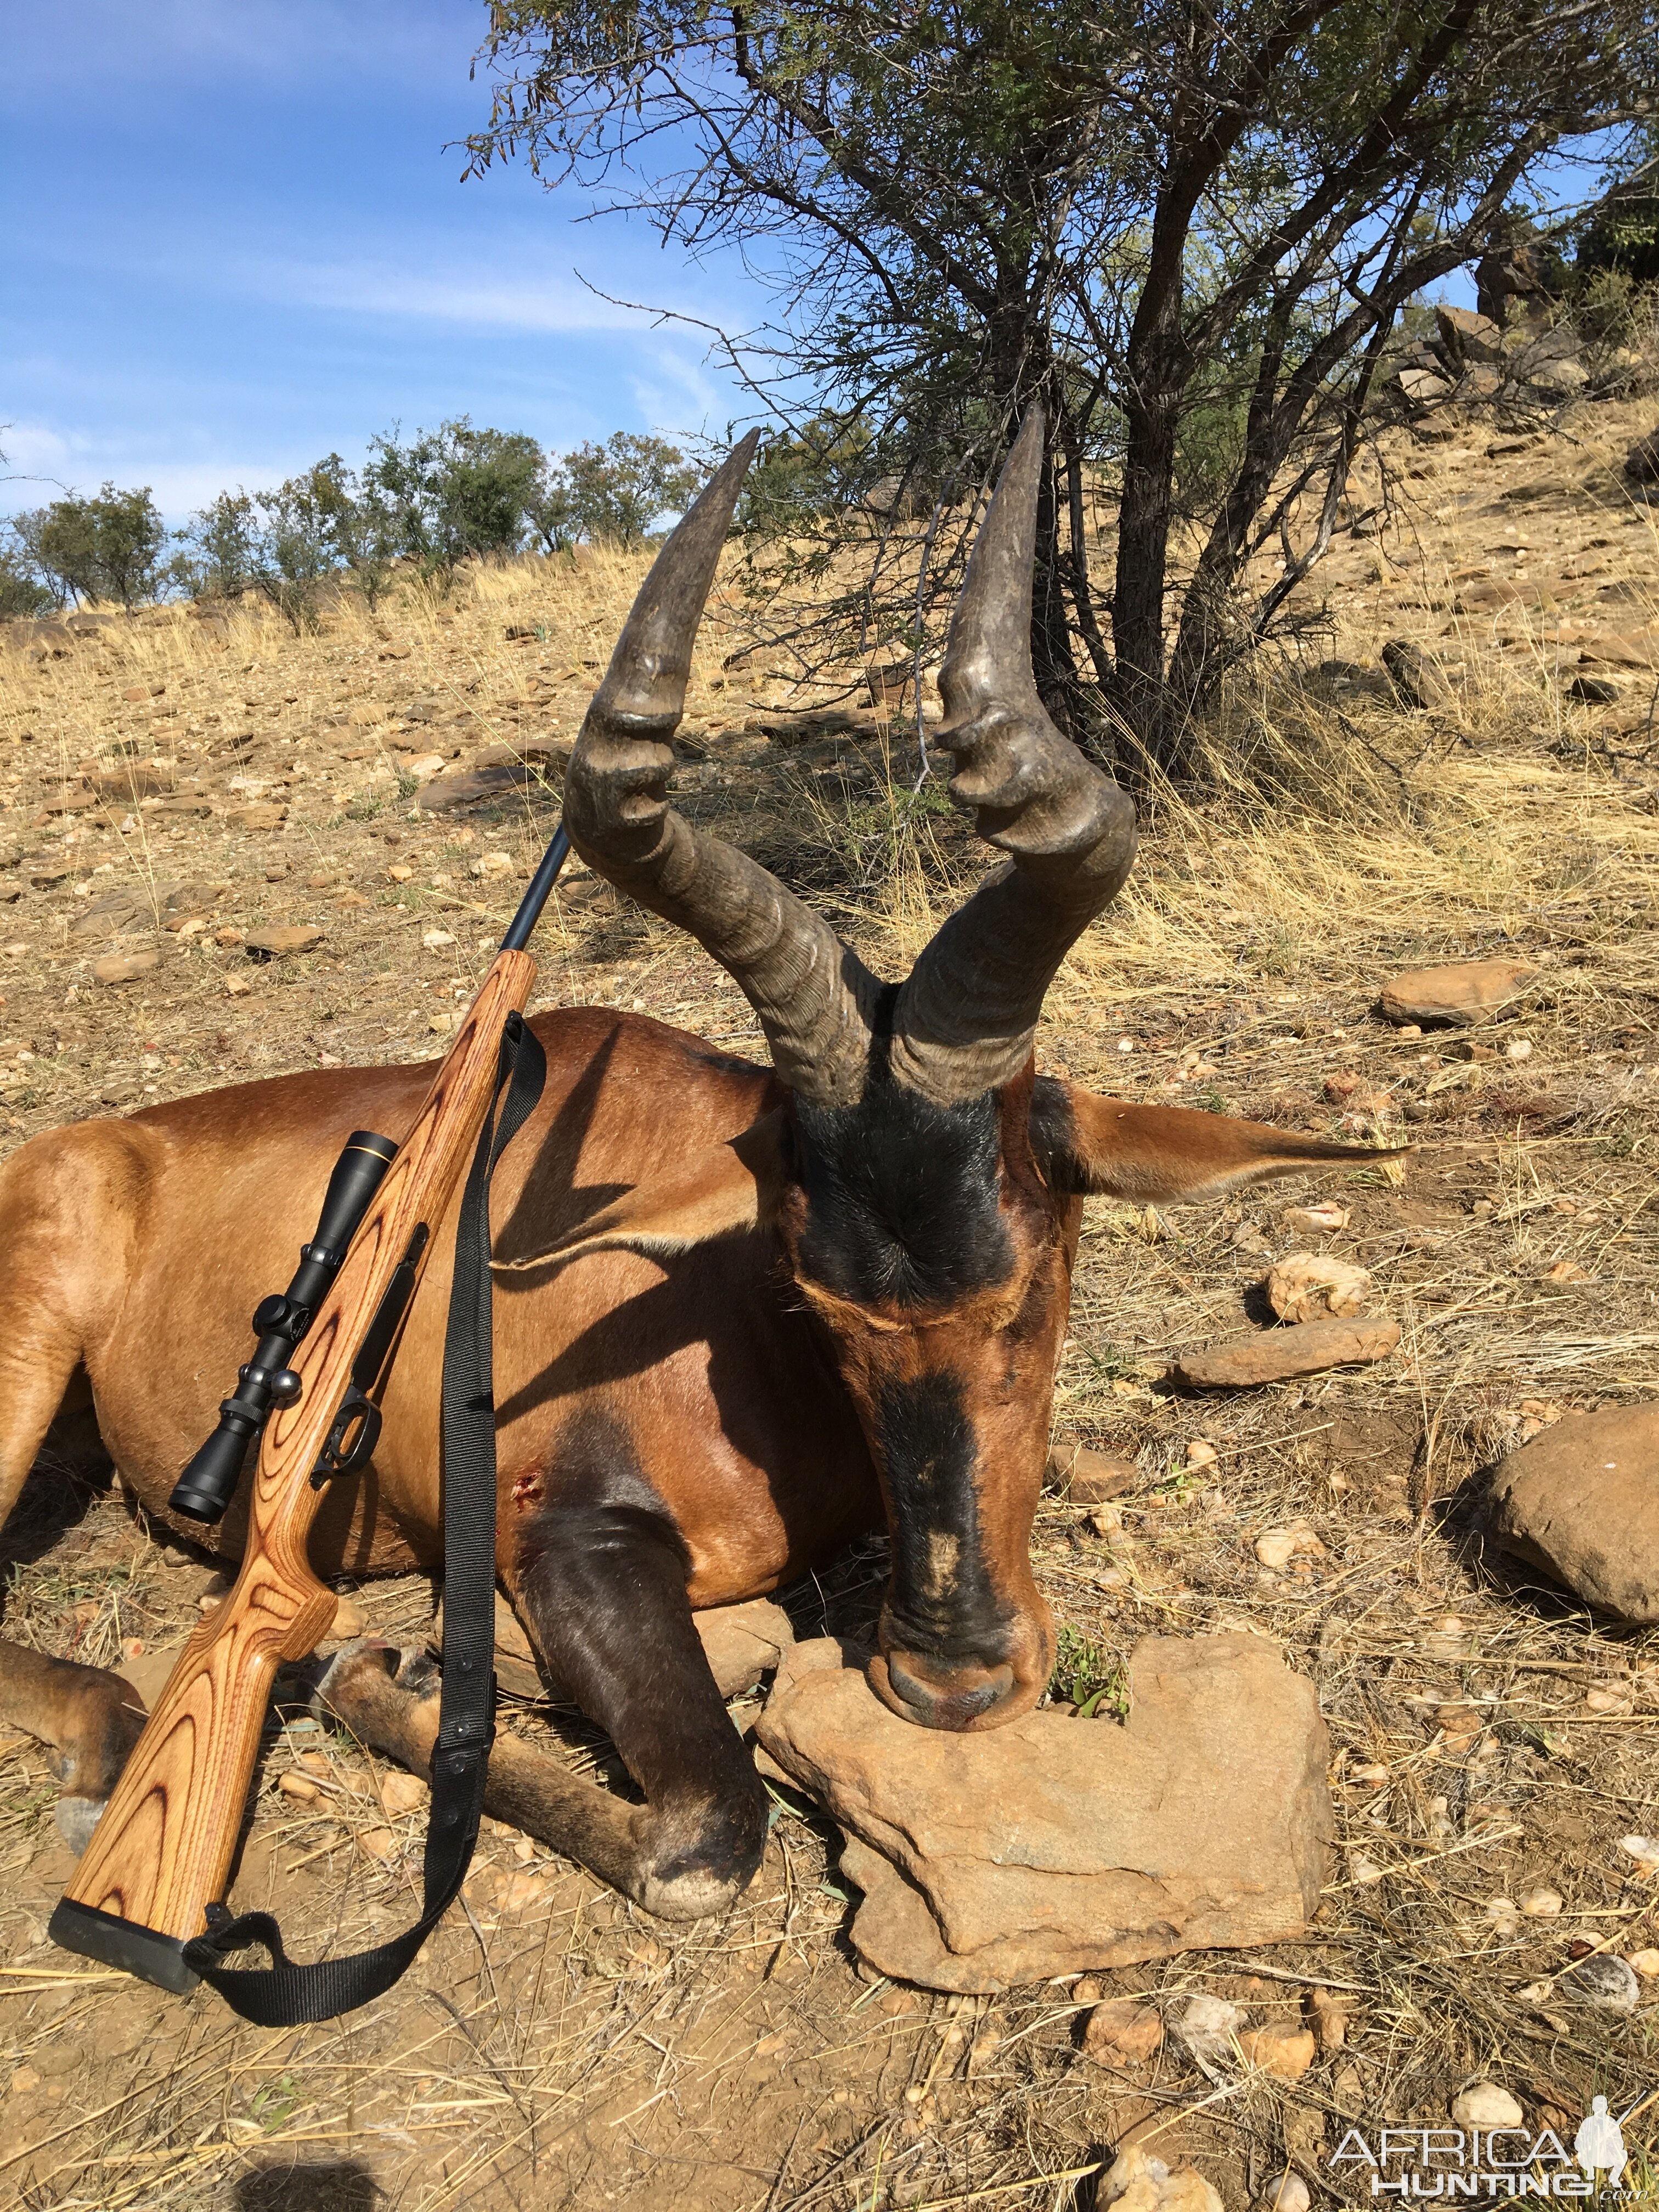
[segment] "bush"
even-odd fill
[[[664,514],[682,510],[700,487],[702,474],[671,443],[655,435],[617,432],[604,445],[587,443],[565,457],[561,471],[571,535],[593,541],[637,547]]]
[[[465,416],[418,435],[409,446],[399,443],[397,431],[370,441],[376,458],[362,471],[364,488],[383,507],[389,541],[416,563],[423,577],[447,592],[462,561],[510,554],[522,544],[530,511],[542,493],[544,458],[534,438],[488,428],[475,430]]]
[[[9,532],[9,542],[0,542],[0,617],[39,616],[57,611],[64,603],[62,592],[52,587],[41,575],[23,533],[15,524],[3,526]]]
[[[118,599],[129,611],[139,599],[152,596],[160,579],[160,557],[167,534],[148,487],[119,492],[107,481],[95,497],[69,496],[14,520],[14,532],[24,544],[36,574],[50,587],[76,599]]]

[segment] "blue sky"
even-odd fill
[[[734,264],[690,269],[642,224],[580,220],[586,204],[574,191],[548,192],[520,166],[463,185],[453,142],[488,117],[489,86],[467,72],[487,18],[477,0],[87,0],[74,9],[5,0],[0,89],[0,425],[8,469],[84,489],[146,483],[175,522],[226,485],[268,486],[333,448],[358,461],[370,436],[399,419],[406,431],[461,413],[562,448],[623,428],[720,434],[741,407],[697,334],[608,306],[583,286],[743,327],[758,307]],[[0,483],[0,514],[56,495],[51,482]]]

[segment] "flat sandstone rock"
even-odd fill
[[[295,924],[258,928],[248,932],[245,940],[246,951],[252,957],[269,959],[308,951],[321,943],[325,933],[320,926]]]
[[[1491,1526],[1501,1547],[1537,1566],[1589,1602],[1633,1622],[1659,1622],[1659,1403],[1565,1417],[1503,1461],[1492,1482]]]
[[[1317,1374],[1338,1366],[1372,1363],[1388,1356],[1399,1345],[1400,1325],[1386,1318],[1319,1320],[1240,1335],[1208,1346],[1185,1349],[1173,1358],[1170,1372],[1176,1382],[1194,1389],[1246,1387]]]
[[[927,1730],[888,1711],[838,1642],[819,1638],[786,1654],[756,1732],[767,1753],[849,1832],[842,1869],[865,1894],[852,1928],[856,1948],[881,1973],[936,1989],[984,1994],[1055,1974],[1130,1964],[1193,1948],[1262,1945],[1300,1935],[1318,1904],[1332,1834],[1327,1735],[1311,1682],[1288,1669],[1273,1643],[1239,1634],[1143,1640],[1129,1659],[1130,1716],[1126,1724],[1035,1711],[999,1729],[963,1735]]]
[[[1440,1023],[1472,1027],[1523,995],[1536,970],[1526,963],[1490,960],[1408,972],[1385,984],[1381,994],[1382,1012],[1395,1024]]]

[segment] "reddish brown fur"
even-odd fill
[[[909,1648],[890,1609],[873,1679],[896,1709],[945,1727],[996,1726],[1040,1696],[1051,1661],[1048,1621],[1027,1559],[1085,1188],[1173,1200],[1342,1151],[1207,1115],[1126,1106],[1051,1085],[1038,1149],[1030,1071],[1000,1093],[997,1206],[1012,1261],[1006,1278],[938,1308],[841,1299],[807,1277],[797,1257],[805,1199],[785,1170],[787,1097],[773,1077],[648,1019],[587,1008],[537,1018],[549,1066],[544,1101],[503,1159],[494,1190],[501,1577],[540,1630],[549,1665],[592,1680],[594,1653],[548,1649],[561,1608],[546,1580],[582,1563],[549,1558],[550,1531],[599,1528],[609,1513],[591,1455],[599,1436],[682,1557],[646,1567],[665,1605],[714,1606],[773,1591],[884,1518],[876,1442],[883,1393],[944,1378],[978,1438],[974,1510],[989,1589],[1007,1630],[996,1663]],[[202,1096],[38,1138],[0,1170],[0,1516],[9,1511],[71,1377],[85,1370],[100,1433],[123,1481],[155,1519],[248,1347],[247,1317],[261,1296],[286,1282],[345,1133],[361,1126],[401,1139],[428,1085],[429,1067],[309,1073]],[[437,1437],[453,1224],[441,1224],[385,1402],[385,1435],[369,1472],[331,1494],[312,1545],[318,1571],[367,1574],[441,1563]],[[550,1766],[538,1828],[661,1911],[706,1911],[728,1893],[706,1870],[750,1849],[709,1830],[736,1743],[715,1703],[704,1721],[702,1781],[680,1774],[675,1741],[628,1738],[636,1711],[626,1698],[605,1719],[654,1802],[621,1830]],[[130,1692],[94,1669],[46,1670],[7,1651],[8,1715],[56,1743],[88,1800],[100,1798],[131,1739]],[[371,1740],[419,1765],[425,1737],[376,1661],[338,1671],[329,1697]],[[632,1245],[553,1252],[626,1191]],[[659,1624],[666,1666],[702,1668],[688,1617]],[[234,1558],[246,1527],[240,1500],[211,1540]],[[951,1562],[941,1560],[937,1601],[948,1608]]]

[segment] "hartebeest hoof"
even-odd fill
[[[49,1747],[49,1765],[64,1789],[53,1816],[59,1833],[77,1856],[85,1848],[109,1794],[144,1725],[147,1712],[137,1690],[110,1670],[59,1659],[24,1647],[8,1646],[0,1669],[0,1720],[36,1737]]]
[[[573,1776],[556,1759],[503,1730],[492,1746],[484,1798],[484,1811],[582,1866],[655,1916],[677,1922],[702,1918],[725,1911],[748,1885],[759,1864],[765,1837],[764,1806],[695,1800],[681,1808],[629,1804],[593,1784]],[[441,1677],[431,1654],[423,1646],[401,1651],[379,1639],[365,1637],[341,1648],[316,1680],[312,1705],[318,1717],[337,1719],[361,1741],[428,1779],[440,1718]]]

